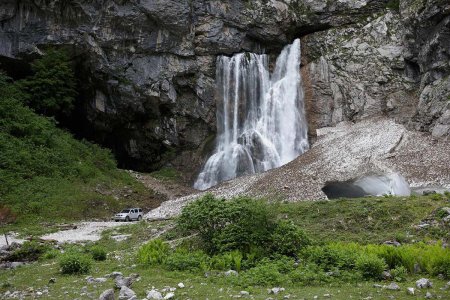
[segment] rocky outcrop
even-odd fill
[[[435,137],[449,136],[449,115],[450,83],[449,79],[450,29],[450,4],[446,1],[406,1],[400,1],[399,7],[391,7],[382,13],[358,20],[355,24],[333,28],[329,30],[308,35],[303,40],[307,51],[303,71],[305,77],[310,77],[305,83],[311,130],[327,126],[333,126],[342,121],[357,121],[370,116],[383,115],[390,117],[412,129],[431,132]]]
[[[311,129],[333,125],[342,120],[358,120],[372,115],[385,114],[416,129],[433,132],[434,136],[448,136],[450,129],[449,109],[444,94],[448,92],[448,4],[444,1],[401,0],[400,11],[386,10],[389,0],[351,0],[329,1],[299,0],[223,0],[219,1],[183,0],[135,0],[129,1],[107,0],[18,0],[4,0],[0,9],[0,62],[11,72],[43,53],[47,47],[63,47],[71,52],[80,81],[76,112],[70,123],[80,135],[111,147],[124,167],[148,170],[170,163],[188,175],[194,175],[211,150],[215,133],[215,63],[217,55],[248,51],[276,54],[296,37],[302,37],[305,56],[303,69],[309,103],[308,107]]]

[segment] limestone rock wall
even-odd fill
[[[296,37],[303,37],[303,67],[311,133],[316,128],[333,125],[344,120],[355,121],[369,116],[384,114],[419,130],[432,132],[435,136],[449,136],[450,116],[448,103],[449,81],[449,3],[441,0],[401,0],[399,10],[387,9],[389,0],[350,0],[328,1],[304,0],[130,0],[3,0],[0,6],[0,63],[9,68],[39,56],[50,46],[63,47],[70,51],[77,66],[77,74],[80,80],[80,96],[77,103],[77,125],[83,135],[112,148],[124,167],[148,170],[170,163],[192,178],[213,146],[215,130],[215,109],[214,86],[216,57],[243,51],[264,52],[275,55]]]

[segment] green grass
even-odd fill
[[[334,241],[369,243],[379,243],[389,240],[397,239],[401,242],[411,240],[421,240],[445,238],[449,238],[449,228],[433,227],[421,230],[414,229],[411,225],[418,225],[420,221],[431,215],[441,207],[448,206],[450,203],[447,199],[433,200],[431,196],[412,196],[410,197],[393,197],[387,198],[381,197],[333,200],[329,201],[310,201],[282,204],[274,204],[275,208],[280,215],[292,220],[310,235],[323,242]]]
[[[61,275],[58,263],[59,255],[50,259],[40,260],[34,263],[17,269],[0,272],[0,292],[11,290],[41,289],[49,285],[49,294],[40,299],[70,299],[79,297],[82,288],[86,285],[95,298],[103,291],[113,287],[113,280],[93,285],[86,284],[85,276],[101,277],[114,271],[120,271],[127,275],[138,273],[142,279],[131,286],[140,298],[144,298],[148,290],[153,286],[159,289],[169,286],[175,287],[179,282],[183,282],[187,288],[175,292],[179,299],[207,299],[230,298],[243,290],[250,292],[254,299],[268,299],[267,288],[272,288],[274,284],[264,284],[264,272],[272,270],[263,266],[258,270],[248,273],[241,271],[238,279],[220,276],[220,271],[211,271],[207,278],[201,270],[187,271],[171,271],[161,265],[147,266],[140,265],[137,260],[138,249],[156,234],[160,233],[173,226],[173,220],[157,222],[141,222],[104,231],[101,241],[94,243],[108,252],[106,261],[93,261],[91,271],[86,275]],[[448,199],[434,200],[429,197],[402,197],[398,198],[372,198],[316,202],[312,201],[292,203],[271,204],[280,218],[290,218],[310,234],[311,238],[320,244],[326,243],[346,259],[345,253],[368,252],[384,257],[388,264],[393,264],[397,254],[386,250],[388,246],[363,245],[370,243],[378,243],[409,230],[416,240],[429,241],[434,237],[428,233],[415,232],[410,226],[423,219],[435,217],[439,207],[448,206]],[[290,294],[293,299],[312,298],[317,295],[321,300],[324,294],[331,294],[333,299],[360,299],[370,297],[374,299],[385,299],[390,296],[400,299],[408,299],[415,298],[406,294],[406,288],[415,286],[414,282],[424,276],[433,280],[433,289],[416,291],[417,298],[423,298],[427,290],[440,299],[450,298],[450,289],[440,290],[448,280],[443,280],[431,275],[409,273],[399,284],[402,291],[391,291],[372,287],[374,283],[389,285],[388,281],[363,280],[355,278],[325,282],[307,282],[299,272],[301,282],[282,280],[280,285],[287,290],[272,298],[281,300],[284,295]],[[438,251],[443,251],[439,245],[433,246],[414,243],[405,245],[402,258],[403,264],[408,264],[410,257],[420,259],[426,272],[428,262],[432,262]],[[131,234],[130,238],[122,242],[115,242],[110,236],[119,234]],[[248,278],[253,272],[255,276],[263,276],[255,281]],[[48,281],[52,277],[56,278],[56,283],[48,285]],[[246,282],[261,282],[261,285],[247,285]],[[175,237],[169,231],[165,236]],[[343,219],[345,226],[335,226],[342,223]],[[346,242],[360,242],[353,245]],[[338,242],[331,245],[330,241]],[[368,215],[372,221],[368,222]]]

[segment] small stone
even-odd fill
[[[397,284],[393,282],[394,283],[392,283],[385,287],[386,289],[391,290],[400,290],[400,286]]]
[[[36,293],[37,296],[42,296],[43,294],[43,293],[39,291],[37,292]]]
[[[247,291],[240,291],[240,295],[244,296],[248,296],[251,294]]]
[[[391,280],[392,278],[392,274],[391,276],[390,272],[386,271],[383,271],[382,274],[382,278],[385,280]]]
[[[129,288],[125,286],[122,286],[119,293],[119,300],[137,300],[136,293],[132,290]]]
[[[269,290],[268,289],[269,294],[273,294],[275,295],[281,292],[285,291],[285,289],[283,288],[277,287],[275,287],[273,288]]]
[[[416,294],[415,293],[415,289],[412,287],[408,287],[407,290],[407,294],[412,295]]]
[[[181,289],[185,287],[185,286],[181,281],[180,284],[179,282],[177,286]]]
[[[158,291],[154,289],[152,289],[152,290],[148,292],[147,297],[147,299],[153,299],[158,300],[163,299],[162,294]]]
[[[115,271],[113,272],[112,273],[105,276],[106,277],[110,277],[115,278],[119,276],[122,276],[123,278],[123,274],[120,272]]]
[[[312,299],[318,299],[318,296],[316,295],[312,297],[314,298]]]
[[[430,299],[434,297],[433,296],[430,292],[427,292],[425,296],[426,299]]]
[[[175,294],[173,292],[169,292],[169,293],[165,295],[164,299],[174,299],[175,298]]]
[[[429,279],[423,278],[422,278],[418,280],[417,279],[416,284],[417,288],[421,289],[424,288],[428,288],[432,287],[432,283]]]
[[[376,288],[383,288],[383,285],[377,284],[373,284],[373,287]]]
[[[99,300],[113,300],[115,299],[114,295],[114,291],[113,289],[109,289],[107,290],[106,290],[100,295]],[[67,293],[69,292],[64,292]]]
[[[229,270],[225,272],[225,274],[224,272],[225,276],[229,277],[230,276],[238,276],[238,272],[234,270]]]
[[[56,278],[53,278],[53,277],[49,279],[49,284],[52,283],[56,283]]]
[[[323,297],[327,298],[331,298],[331,294],[324,294]]]

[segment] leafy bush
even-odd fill
[[[291,222],[285,221],[280,221],[276,226],[274,231],[271,237],[271,246],[272,252],[277,253],[283,255],[293,256],[297,254],[301,249],[307,246],[311,243],[310,239],[307,236],[299,227],[295,225]]]
[[[51,249],[47,251],[42,255],[43,260],[44,259],[53,259],[59,256],[60,255],[60,251],[59,251],[55,249]]]
[[[277,266],[271,263],[262,263],[251,269],[250,269],[242,274],[239,279],[239,283],[245,286],[258,286],[279,285],[283,283],[288,279],[287,275],[280,273]]]
[[[107,252],[105,248],[100,246],[92,246],[89,251],[91,254],[94,260],[98,261],[102,261],[106,260],[107,256]]]
[[[27,104],[38,112],[51,116],[57,116],[61,114],[68,115],[73,108],[73,103],[77,94],[75,76],[70,63],[70,59],[67,53],[63,51],[49,50],[42,57],[35,60],[31,65],[33,75],[19,82],[19,86],[29,95],[24,99]]]
[[[227,201],[224,199],[216,199],[213,195],[209,194],[191,203],[184,208],[177,222],[177,226],[180,231],[187,233],[198,233],[207,252],[211,254],[219,253],[234,250],[239,250],[243,253],[248,253],[252,247],[257,246],[266,247],[270,241],[271,234],[275,225],[274,216],[269,209],[266,203],[248,198],[242,197],[237,198]]]
[[[335,269],[339,269],[350,270],[354,269],[356,260],[358,257],[358,252],[361,251],[356,244],[331,244],[324,246],[311,246],[305,249],[301,252],[301,256],[306,259],[310,262],[320,266],[323,270],[328,271]]]
[[[406,278],[408,272],[406,268],[403,266],[397,266],[397,267],[391,270],[390,269],[390,273],[395,281],[404,281]]]
[[[309,285],[317,285],[321,284],[328,283],[334,280],[333,278],[321,269],[321,268],[314,264],[308,264],[301,267],[291,272],[289,276],[292,282],[296,284]]]
[[[8,260],[15,261],[33,261],[38,259],[46,252],[51,248],[47,245],[33,241],[26,241],[16,250],[8,257]]]
[[[234,251],[225,253],[213,256],[210,260],[210,265],[212,269],[221,270],[227,270],[232,269],[237,271],[241,271],[243,259],[243,255],[240,251],[236,250]]]
[[[201,251],[189,252],[184,249],[176,249],[178,250],[171,254],[165,259],[164,265],[168,270],[189,271],[194,271],[192,272],[203,270],[207,270],[209,263],[208,264],[209,258],[206,254]]]
[[[61,269],[61,273],[66,274],[84,274],[88,273],[91,267],[92,261],[90,257],[79,253],[73,252],[69,252],[62,255],[59,260],[59,264]]]
[[[356,269],[361,272],[362,276],[367,279],[380,279],[382,274],[386,267],[386,264],[384,260],[373,254],[363,254],[356,260],[355,265]]]
[[[148,242],[139,249],[137,255],[139,263],[146,265],[152,265],[163,264],[169,254],[169,246],[160,239],[156,239]]]
[[[434,258],[432,262],[431,273],[434,275],[442,275],[445,279],[450,279],[450,253],[447,253],[447,255],[439,255],[435,257]]]

